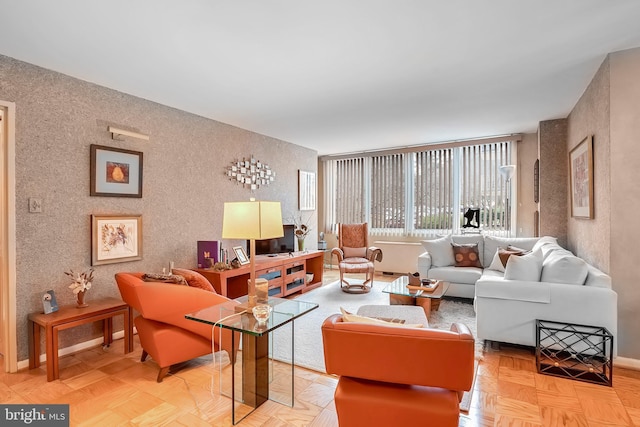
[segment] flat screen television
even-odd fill
[[[286,225],[283,225],[284,233],[284,237],[261,240],[256,240],[256,255],[273,255],[283,253],[295,252],[295,226],[291,224]],[[246,252],[249,253],[250,242],[247,240],[246,247]]]

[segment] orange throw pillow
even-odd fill
[[[508,245],[507,249],[499,248],[498,255],[502,264],[505,268],[508,260],[511,255],[520,256],[524,255],[530,252],[526,250]]]
[[[202,289],[210,292],[217,293],[211,284],[205,277],[200,274],[196,272],[191,270],[174,268],[172,271],[173,274],[176,274],[184,277],[187,282],[189,286]]]

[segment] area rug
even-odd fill
[[[388,282],[374,282],[372,289],[368,294],[349,294],[341,291],[337,281],[299,296],[298,300],[320,304],[318,308],[296,320],[294,324],[294,343],[295,347],[294,360],[295,365],[318,371],[325,372],[321,326],[324,320],[331,315],[339,313],[341,307],[348,311],[356,313],[360,306],[374,304],[389,305],[389,294],[381,292],[383,288],[388,285]],[[462,323],[468,326],[472,333],[476,336],[475,314],[471,300],[453,299],[442,299],[439,311],[433,311],[429,320],[429,327],[449,330],[452,323]],[[275,330],[273,334],[273,357],[278,360],[291,362],[291,343],[290,330]],[[476,342],[476,359],[481,358],[483,344]]]

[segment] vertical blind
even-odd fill
[[[451,230],[453,225],[454,202],[453,167],[453,149],[442,149],[440,150],[432,150],[415,153],[416,159],[414,175],[414,231],[435,230]]]
[[[370,213],[370,228],[379,229],[391,229],[387,232],[394,234],[392,230],[403,231],[405,226],[405,209],[406,205],[405,190],[406,186],[404,168],[404,154],[393,154],[395,155],[377,156],[371,157],[371,167],[372,173],[370,174],[371,192]]]
[[[499,172],[500,166],[511,164],[512,146],[510,140],[469,146],[441,148],[429,150],[352,158],[325,160],[326,207],[324,228],[333,230],[336,223],[369,222],[371,235],[408,235],[421,236],[459,231],[463,223],[463,213],[470,208],[480,209],[480,224],[483,230],[498,233],[505,231],[505,199],[507,195],[506,182]]]
[[[500,166],[510,164],[511,154],[511,145],[508,141],[495,143],[461,147],[461,198],[460,203],[461,211],[465,211],[469,208],[480,208],[480,225],[483,230],[506,231],[506,223],[505,200],[507,192],[506,183],[499,171]]]
[[[333,193],[335,196],[335,220],[330,221],[332,224],[339,223],[360,223],[366,221],[365,214],[365,158],[352,158],[343,160],[336,161],[335,168],[335,189]]]

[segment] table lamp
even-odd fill
[[[251,200],[246,202],[224,202],[222,239],[246,239],[250,241],[250,278],[248,284],[248,302],[245,308],[252,309],[256,304],[256,290],[255,285],[256,281],[255,266],[255,241],[265,239],[281,237],[284,235],[280,202],[260,201]]]

